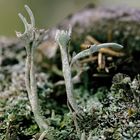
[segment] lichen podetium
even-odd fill
[[[27,55],[26,61],[25,76],[25,82],[28,95],[28,96],[31,106],[33,114],[34,114],[35,120],[41,130],[43,131],[48,129],[48,124],[45,122],[43,117],[40,112],[40,107],[38,99],[37,91],[37,87],[36,83],[34,65],[34,54],[35,48],[39,46],[39,45],[43,40],[46,36],[46,31],[44,30],[37,30],[35,27],[35,20],[32,12],[28,6],[26,5],[25,4],[25,8],[28,13],[30,17],[31,23],[28,23],[26,19],[23,15],[19,13],[19,16],[23,23],[25,27],[25,31],[23,34],[19,32],[16,32],[17,37],[21,39],[25,44],[26,51]]]
[[[68,51],[67,53],[68,47],[67,49],[68,45],[69,40],[70,42],[71,29],[70,27],[69,31],[59,30],[56,32],[56,36],[55,38],[57,43],[59,44],[61,53],[61,57],[63,70],[63,74],[65,82],[67,96],[68,102],[72,108],[76,113],[79,113],[80,109],[77,104],[75,99],[73,95],[73,86],[72,82],[71,71],[70,64],[68,58]]]
[[[55,39],[58,44],[60,48],[62,65],[64,80],[65,80],[66,92],[69,105],[70,111],[73,110],[77,116],[81,118],[81,119],[85,118],[81,116],[84,116],[84,110],[81,109],[77,103],[75,98],[73,94],[73,87],[71,71],[71,67],[73,63],[79,59],[83,58],[84,57],[92,54],[98,51],[100,50],[98,49],[109,47],[118,48],[122,48],[124,47],[116,43],[105,43],[97,45],[91,45],[91,47],[90,48],[83,51],[82,51],[74,56],[71,60],[71,62],[69,61],[68,56],[69,56],[68,51],[68,44],[70,40],[71,34],[71,29],[70,27],[68,31],[62,30],[58,30],[56,33]],[[75,118],[74,122],[75,122],[76,129],[79,130],[78,124]]]

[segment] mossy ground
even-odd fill
[[[104,71],[98,72],[97,69],[97,62],[92,62],[88,63],[83,66],[84,70],[82,74],[80,83],[75,84],[75,88],[74,93],[78,103],[84,109],[84,113],[80,119],[78,119],[79,133],[78,135],[73,121],[73,117],[68,110],[64,84],[57,85],[56,83],[63,80],[62,76],[56,72],[52,71],[51,67],[49,68],[44,67],[44,64],[55,65],[61,72],[61,61],[59,51],[52,60],[44,59],[40,63],[36,63],[36,74],[38,90],[38,94],[42,109],[42,113],[45,117],[46,121],[50,126],[46,137],[51,140],[79,140],[81,132],[85,132],[87,138],[90,134],[93,140],[140,140],[140,115],[139,111],[140,91],[140,80],[136,69],[139,64],[136,59],[132,62],[131,57],[136,58],[137,52],[121,58],[114,58],[112,62],[106,62],[112,66],[108,77],[104,76]],[[24,81],[25,67],[25,62],[26,54],[23,46],[19,44],[12,44],[14,45],[2,46],[1,49],[0,82],[0,139],[13,140],[37,139],[40,133],[37,125],[34,119],[28,99]],[[117,74],[121,72],[130,75]],[[98,73],[99,77],[95,77],[96,73]],[[130,68],[131,63],[132,67]]]

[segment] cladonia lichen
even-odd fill
[[[23,34],[19,32],[16,32],[17,37],[21,39],[25,44],[26,51],[27,55],[26,61],[25,76],[25,82],[28,95],[28,96],[31,106],[35,119],[36,123],[37,123],[41,130],[47,130],[48,128],[48,124],[45,122],[43,117],[40,112],[40,107],[38,99],[37,90],[37,88],[35,76],[34,59],[34,52],[35,50],[43,40],[46,36],[46,31],[44,30],[37,30],[35,27],[35,20],[32,12],[28,6],[26,5],[25,4],[25,8],[28,13],[30,17],[31,23],[28,23],[26,19],[23,15],[19,13],[19,16],[23,23],[25,27],[25,31]]]

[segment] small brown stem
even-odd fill
[[[40,136],[38,140],[43,140],[46,135],[47,132],[45,130]]]

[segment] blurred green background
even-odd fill
[[[127,5],[133,7],[139,7],[140,9],[140,0],[0,0],[0,35],[7,36],[15,36],[15,30],[20,31],[24,31],[23,26],[21,22],[18,17],[18,13],[20,12],[24,14],[25,15],[27,15],[25,11],[24,6],[25,4],[29,5],[33,12],[35,16],[36,22],[36,26],[42,28],[48,28],[54,26],[58,23],[68,15],[77,11],[84,7],[88,4],[90,3],[94,3],[96,5],[112,6],[113,4],[114,6],[121,5]]]

